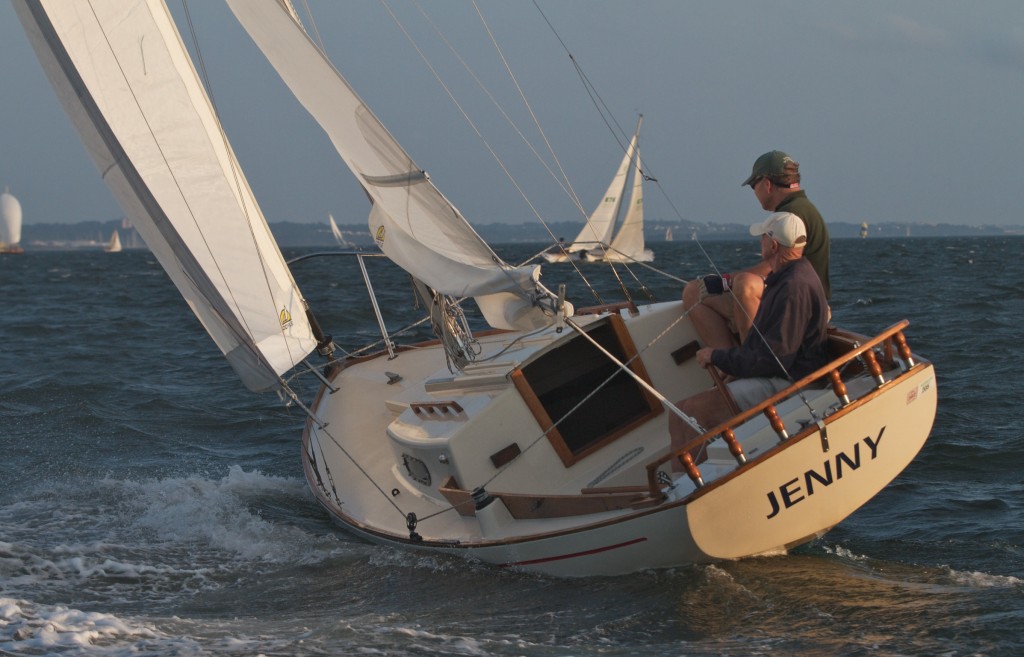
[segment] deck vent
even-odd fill
[[[425,463],[421,460],[415,457],[402,453],[403,463],[410,478],[415,481],[428,487],[431,482],[431,477],[430,472]]]

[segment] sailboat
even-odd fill
[[[109,241],[104,247],[104,251],[108,253],[116,253],[122,251],[122,245],[118,231],[115,229],[112,233]]]
[[[671,227],[667,227],[665,230],[664,239],[664,241],[673,241],[673,232]]]
[[[861,223],[859,236],[862,238],[867,238],[869,233],[869,226],[866,221]]]
[[[21,254],[25,251],[20,245],[21,238],[22,212],[21,204],[15,196],[5,186],[5,190],[0,196],[0,254]]]
[[[673,452],[667,441],[666,419],[677,401],[714,383],[693,356],[700,343],[678,300],[639,306],[631,302],[579,309],[541,284],[539,266],[512,266],[496,255],[395,140],[308,35],[288,3],[275,0],[228,0],[229,7],[303,106],[318,121],[370,199],[369,228],[384,254],[411,275],[438,340],[403,345],[382,326],[381,348],[337,358],[271,234],[165,6],[157,0],[93,2],[89,11],[58,0],[15,0],[15,6],[40,60],[108,185],[238,375],[251,391],[272,391],[307,414],[300,455],[311,492],[334,521],[360,537],[388,546],[561,576],[605,575],[782,552],[822,535],[875,496],[909,464],[927,439],[937,406],[933,364],[909,350],[902,320],[870,338],[837,328],[830,337],[831,363]],[[463,313],[462,297],[472,297],[490,330],[470,331]],[[311,401],[292,388],[297,377],[320,382]],[[708,457],[698,464],[686,456],[703,446]],[[370,301],[380,304],[363,269]],[[167,117],[166,106],[192,108]],[[672,472],[672,462],[686,463],[686,473]]]
[[[654,253],[645,247],[643,219],[643,176],[638,143],[640,126],[643,118],[641,114],[632,143],[634,158],[632,169],[632,177],[633,183],[626,213],[621,225],[609,245],[605,245],[586,251],[585,259],[592,262],[650,262],[654,260]]]
[[[340,230],[332,214],[328,212],[329,225],[332,235],[339,246],[349,249],[354,248],[354,245],[346,239]]]
[[[549,262],[560,262],[575,259],[580,259],[592,262],[651,262],[654,258],[653,252],[645,247],[643,220],[643,176],[638,147],[639,133],[644,117],[640,115],[637,126],[626,153],[601,202],[589,218],[577,238],[566,247],[561,245],[542,254],[543,258]],[[617,233],[615,228],[629,169],[633,172],[633,183],[625,217]]]

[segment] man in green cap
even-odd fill
[[[810,261],[821,281],[827,300],[831,295],[829,276],[829,255],[830,243],[828,230],[820,213],[800,186],[799,164],[784,152],[776,150],[761,155],[754,163],[751,174],[741,185],[751,187],[763,209],[770,212],[790,212],[800,217],[804,223],[808,239],[803,256]]]
[[[764,260],[747,269],[733,274],[707,276],[687,283],[683,292],[684,308],[705,345],[715,348],[730,348],[742,343],[750,329],[764,290],[764,281],[771,269]],[[821,282],[827,300],[831,295],[829,276],[829,233],[821,215],[800,186],[799,164],[784,152],[776,150],[761,155],[754,163],[751,174],[741,185],[751,187],[762,208],[770,212],[787,212],[797,215],[804,223],[807,239],[803,254],[810,262]]]

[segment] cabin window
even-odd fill
[[[657,399],[583,337],[575,336],[514,372],[513,381],[542,428],[552,427],[557,420],[562,420],[547,432],[547,437],[567,467],[663,411]],[[636,349],[620,317],[612,315],[587,327],[586,332],[621,362],[626,362],[636,354]],[[640,359],[630,362],[630,369],[645,381],[650,381]],[[591,393],[595,393],[577,408],[572,410]],[[609,381],[599,390],[595,390],[610,377]]]

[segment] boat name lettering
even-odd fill
[[[828,486],[840,479],[849,471],[857,470],[861,465],[861,442],[856,442],[852,449],[852,457],[844,451],[837,453],[834,458],[824,461],[820,472],[814,469],[808,470],[800,476],[789,480],[774,490],[768,491],[767,496],[771,511],[765,518],[770,519],[778,515],[781,510],[789,508],[816,493],[816,485]],[[882,426],[874,440],[870,435],[865,437],[862,442],[870,452],[870,461],[877,458],[878,448],[886,427]],[[802,479],[804,486],[799,485]]]

